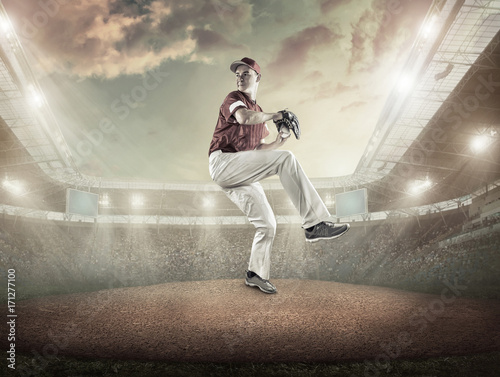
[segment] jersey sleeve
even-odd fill
[[[248,108],[246,104],[243,101],[240,95],[236,92],[230,92],[225,99],[221,107],[221,112],[226,121],[229,121],[229,119],[238,109],[243,108]]]

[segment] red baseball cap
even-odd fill
[[[255,60],[252,59],[247,57],[245,57],[240,60],[236,61],[234,61],[230,66],[230,71],[235,72],[238,66],[241,65],[246,65],[258,73],[256,74],[260,74],[260,67]]]

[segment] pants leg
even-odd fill
[[[218,153],[210,159],[210,173],[213,180],[222,187],[230,188],[253,183],[274,175],[278,175],[285,190],[302,218],[302,228],[308,228],[330,218],[330,214],[319,195],[304,172],[298,161],[290,151],[272,150],[268,151],[247,151],[235,153]]]
[[[251,223],[255,226],[256,230],[252,246],[248,269],[256,273],[264,279],[269,279],[270,273],[270,259],[272,246],[276,231],[276,221],[272,210],[268,202],[263,189],[259,183],[252,183],[252,184],[240,186],[232,188],[222,188],[225,193],[242,211],[248,218]]]
[[[215,152],[210,156],[209,169],[212,178],[224,191],[229,198],[241,209],[256,228],[249,265],[249,269],[265,279],[269,279],[270,267],[270,254],[276,230],[276,220],[259,181],[274,175],[278,175],[284,188],[303,220],[302,228],[308,228],[330,217],[328,210],[292,153],[288,151],[274,150],[272,151],[249,151],[234,153],[227,153]]]

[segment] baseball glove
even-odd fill
[[[286,127],[291,131],[293,132],[296,138],[296,139],[300,139],[301,132],[300,129],[299,121],[295,114],[291,112],[286,110],[279,111],[283,116],[284,117],[280,120],[274,121],[276,125],[278,132],[281,132],[282,128],[282,127]]]

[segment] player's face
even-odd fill
[[[257,87],[260,79],[260,75],[252,69],[245,65],[241,65],[237,67],[235,74],[236,76],[236,81],[238,90],[242,92],[249,93],[254,91]]]

